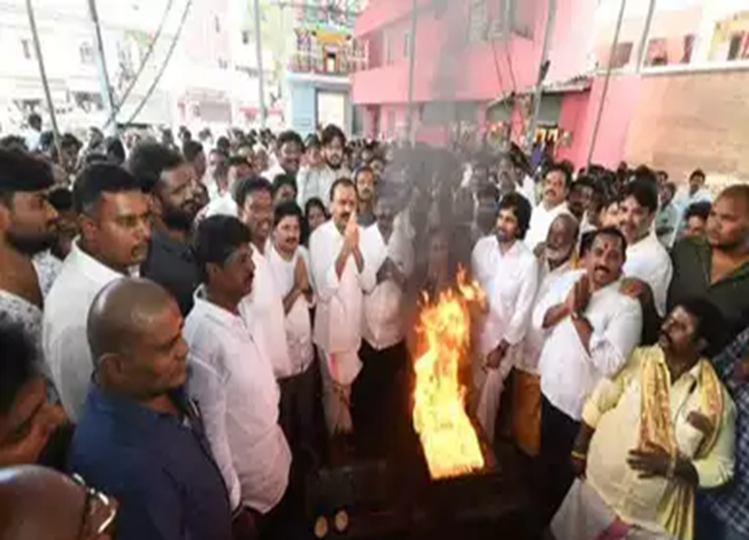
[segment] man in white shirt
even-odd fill
[[[346,144],[346,138],[341,129],[334,125],[328,125],[321,134],[322,154],[325,162],[323,168],[305,168],[300,171],[298,178],[298,202],[302,208],[310,198],[316,197],[323,201],[331,201],[330,192],[331,187],[337,179],[350,176],[350,172],[344,163],[344,151]]]
[[[658,207],[658,196],[655,177],[642,174],[625,186],[619,217],[619,228],[627,241],[626,261],[623,270],[625,277],[637,280],[650,291],[644,289],[639,296],[646,310],[652,307],[651,299],[660,318],[666,315],[666,299],[673,272],[671,259],[667,251],[659,241],[654,230],[654,223]]]
[[[323,402],[328,430],[331,435],[349,435],[353,430],[350,406],[351,388],[362,367],[358,354],[361,343],[361,332],[363,304],[363,292],[362,275],[366,263],[360,248],[360,229],[356,220],[356,209],[357,199],[355,186],[350,179],[342,178],[335,181],[331,188],[331,201],[332,219],[316,229],[310,239],[310,256],[317,304],[313,334],[314,343],[319,347],[323,389]]]
[[[288,130],[279,134],[276,144],[276,155],[278,160],[276,164],[266,170],[258,170],[258,173],[272,180],[277,176],[283,174],[292,176],[296,179],[300,170],[302,156],[304,152],[304,145],[301,137],[296,131]]]
[[[541,445],[535,485],[541,521],[547,525],[561,503],[574,478],[570,455],[579,427],[583,405],[599,380],[616,375],[639,342],[642,326],[642,314],[639,302],[619,292],[627,242],[618,229],[604,228],[594,232],[591,246],[585,258],[583,270],[569,272],[540,300],[533,313],[533,325],[547,333],[539,362],[542,397]]]
[[[515,357],[522,353],[522,344],[530,319],[533,301],[536,293],[538,274],[536,258],[522,241],[528,229],[532,210],[529,202],[521,193],[510,193],[501,200],[495,223],[495,234],[481,239],[475,246],[472,256],[472,269],[487,295],[489,312],[485,316],[479,337],[479,350],[481,363],[476,370],[475,384],[480,393],[477,411],[477,417],[490,441],[494,440],[495,422],[506,377],[512,369]]]
[[[286,335],[283,298],[277,287],[265,254],[270,248],[270,236],[273,214],[272,205],[271,184],[264,178],[253,178],[241,183],[237,195],[240,218],[250,231],[252,246],[252,256],[255,267],[255,287],[240,303],[239,308],[240,314],[255,341],[270,361],[276,378],[281,384],[282,397],[286,395],[284,380],[294,375],[289,354]],[[282,425],[286,423],[286,408],[282,406]]]
[[[205,217],[210,217],[216,215],[224,215],[234,217],[238,217],[239,213],[238,205],[236,200],[237,196],[237,192],[242,182],[246,179],[252,177],[253,171],[251,164],[244,158],[240,156],[231,156],[228,160],[227,187],[223,194],[209,203],[202,212]]]
[[[545,173],[543,184],[543,195],[541,203],[534,208],[528,233],[525,240],[526,245],[533,250],[546,239],[551,222],[561,213],[569,213],[566,201],[572,181],[569,171],[561,165],[553,164]]]
[[[518,355],[513,376],[512,431],[515,442],[526,454],[533,456],[537,455],[540,444],[541,399],[538,363],[544,343],[545,332],[529,324],[523,344],[522,354]],[[580,228],[576,219],[571,214],[560,214],[552,223],[544,247],[544,251],[538,258],[539,285],[534,300],[534,308],[547,293],[555,287],[557,282],[573,268],[573,260],[576,256],[576,246],[578,241]]]
[[[675,241],[680,218],[680,212],[673,202],[676,191],[676,186],[672,183],[668,182],[661,185],[659,189],[660,203],[660,207],[656,219],[656,233],[660,242],[668,249],[672,247]]]
[[[193,247],[201,272],[202,285],[196,293],[194,306],[185,322],[183,335],[189,346],[188,361],[189,368],[188,393],[199,404],[208,440],[226,485],[232,508],[248,507],[261,515],[261,520],[269,520],[287,492],[292,458],[288,444],[278,423],[280,394],[270,363],[252,337],[239,311],[239,304],[254,288],[255,267],[253,263],[249,229],[236,218],[225,216],[215,216],[202,221],[194,236]]]
[[[79,174],[74,186],[75,211],[79,216],[80,234],[46,300],[43,321],[43,348],[55,385],[67,414],[73,420],[77,420],[85,400],[93,368],[87,337],[87,319],[90,306],[98,292],[109,283],[133,272],[147,257],[151,232],[149,204],[136,179],[122,168],[111,164],[99,163],[88,166]]]
[[[363,366],[353,390],[354,416],[358,445],[361,450],[377,453],[382,451],[391,434],[405,425],[406,413],[406,379],[408,355],[405,340],[403,294],[406,281],[413,270],[413,247],[403,229],[394,227],[397,206],[396,191],[392,186],[379,183],[374,211],[376,223],[362,230],[360,241],[361,249],[366,263],[362,279],[365,290],[362,324],[362,342],[359,354]]]
[[[299,450],[308,451],[315,449],[315,413],[318,404],[315,397],[317,373],[313,367],[314,355],[310,309],[314,303],[308,251],[300,244],[303,213],[294,201],[285,201],[274,208],[274,226],[272,236],[272,245],[266,252],[267,261],[277,289],[281,296],[284,310],[286,339],[291,366],[291,373],[282,383],[282,425],[296,456]]]
[[[692,204],[705,202],[712,203],[713,198],[711,192],[705,187],[706,179],[705,173],[700,169],[696,169],[689,177],[688,185],[679,188],[674,198],[673,203],[677,208],[680,214],[679,231],[684,227],[684,215],[686,211]]]

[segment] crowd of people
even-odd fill
[[[438,149],[417,144],[349,141],[341,129],[330,125],[304,140],[297,132],[231,131],[215,140],[205,131],[195,141],[187,129],[161,140],[107,137],[93,129],[84,145],[71,135],[51,140],[32,117],[30,134],[0,140],[0,539],[54,538],[185,539],[302,538],[312,531],[304,515],[304,476],[323,461],[386,455],[401,431],[410,429],[410,388],[420,306],[457,286],[461,267],[482,287],[487,304],[472,314],[473,343],[465,359],[466,404],[490,442],[508,440],[530,459],[534,531],[561,540],[646,539],[749,539],[749,431],[749,185],[732,185],[713,196],[700,169],[678,188],[664,172],[645,167],[582,168],[546,157],[536,164],[514,144]]]

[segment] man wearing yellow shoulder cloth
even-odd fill
[[[552,523],[552,532],[557,540],[618,540],[693,539],[694,493],[696,489],[717,487],[732,479],[734,464],[735,406],[710,364],[703,356],[711,346],[719,346],[723,323],[719,311],[706,300],[690,300],[677,305],[664,322],[657,346],[636,349],[619,375],[601,382],[584,407],[582,425],[571,457],[581,475],[571,489]]]

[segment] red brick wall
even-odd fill
[[[749,70],[642,76],[640,83],[639,97],[633,111],[624,154],[629,163],[647,163],[657,168],[667,170],[673,181],[682,182],[694,168],[703,168],[708,173],[708,183],[716,184],[740,180],[749,180],[749,100],[747,92],[749,85]]]

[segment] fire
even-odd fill
[[[465,409],[466,391],[459,379],[460,365],[469,348],[471,335],[469,305],[473,302],[484,304],[485,296],[476,283],[466,283],[465,274],[462,270],[458,276],[458,292],[451,290],[441,293],[436,304],[424,306],[420,314],[419,331],[423,336],[427,351],[415,361],[415,381],[413,419],[415,430],[419,435],[431,477],[437,479],[464,475],[483,468],[485,464],[478,436]]]

